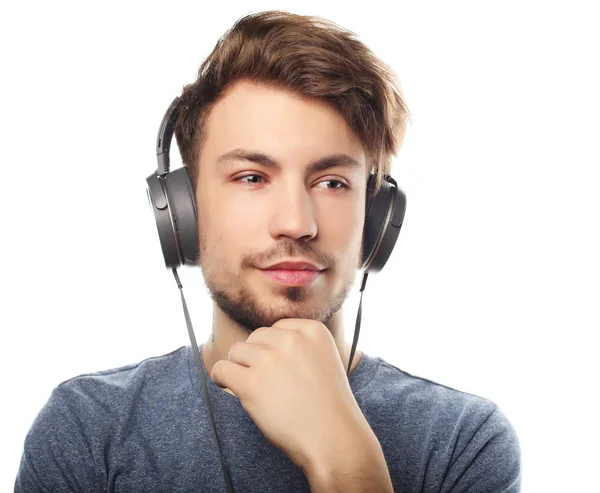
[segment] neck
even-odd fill
[[[212,368],[217,361],[227,359],[231,346],[237,341],[243,342],[247,340],[250,335],[248,331],[235,323],[228,317],[223,312],[216,304],[213,304],[213,330],[202,349],[202,358],[207,371],[210,376]],[[346,341],[344,335],[343,314],[341,309],[332,317],[328,327],[332,334],[345,371],[347,370],[351,349],[351,342]],[[362,355],[357,346],[350,371],[354,371],[361,359]]]

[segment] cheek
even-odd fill
[[[363,215],[357,213],[355,214],[348,213],[335,215],[329,214],[324,217],[320,231],[327,231],[328,243],[330,243],[332,248],[339,252],[342,255],[354,255],[354,251],[359,249],[362,240],[363,224],[364,219]]]
[[[214,259],[219,259],[224,262],[224,266],[231,266],[236,264],[244,255],[248,253],[247,250],[252,247],[252,240],[258,238],[257,226],[253,216],[249,215],[247,211],[236,211],[230,207],[226,211],[222,210],[217,214],[218,208],[213,209],[214,215],[210,218],[205,234],[210,256]]]
[[[204,227],[199,227],[204,238],[206,255],[213,266],[220,265],[222,269],[231,270],[238,269],[241,261],[252,251],[257,239],[264,235],[265,221],[266,215],[260,212],[261,203],[257,203],[256,197],[252,200],[251,194],[227,194],[227,187],[223,187],[218,181],[205,180],[197,195],[198,213],[204,220]]]

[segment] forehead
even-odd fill
[[[325,102],[311,98],[307,98],[289,91],[250,81],[241,81],[230,86],[222,97],[213,107],[209,113],[204,126],[205,137],[202,152],[205,156],[213,158],[237,148],[247,148],[275,156],[283,161],[298,162],[310,162],[326,154],[338,154],[343,153],[366,165],[364,149],[358,138],[351,130],[341,114]]]

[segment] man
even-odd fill
[[[213,333],[200,350],[222,448],[235,491],[390,492],[518,492],[520,482],[520,450],[514,430],[494,402],[412,376],[381,360],[358,351],[346,376],[351,351],[345,340],[341,309],[360,266],[368,175],[374,171],[380,183],[403,139],[407,111],[392,72],[348,32],[323,20],[277,12],[245,16],[224,36],[201,67],[197,81],[183,88],[175,130],[183,161],[191,177],[197,206],[199,243],[198,260],[214,305]],[[36,419],[26,439],[15,492],[60,492],[227,491],[190,347],[185,348],[126,367],[76,377],[59,385]]]

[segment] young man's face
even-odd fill
[[[233,85],[211,111],[205,126],[205,141],[201,150],[196,194],[198,211],[201,268],[212,298],[220,309],[233,321],[250,331],[262,326],[270,326],[282,318],[306,318],[320,321],[326,325],[341,307],[354,281],[360,260],[365,204],[367,172],[364,149],[341,115],[324,103],[303,98],[293,93],[245,81]],[[294,285],[276,280],[265,272],[264,268],[289,259],[308,261],[323,269],[313,280],[302,285]],[[357,165],[347,165],[342,159],[335,167],[311,171],[310,164],[324,157],[346,155],[346,162],[356,161]],[[264,159],[222,158],[233,151],[266,155],[279,166],[264,165]]]

